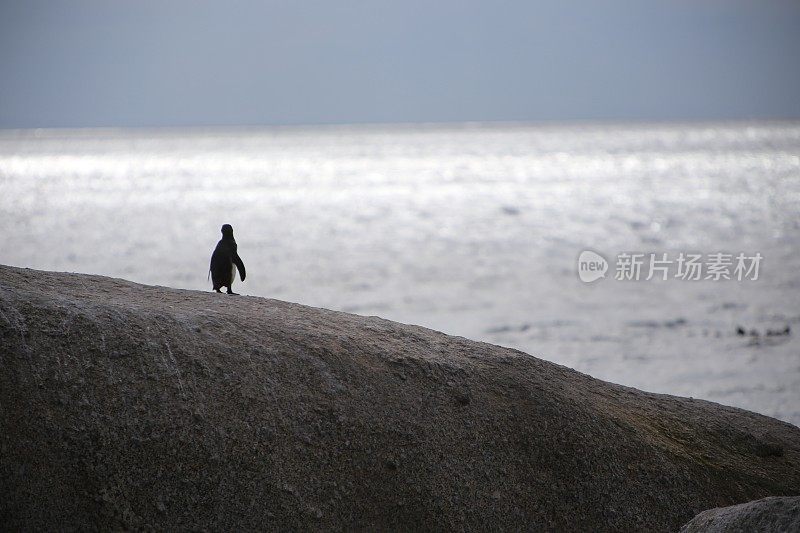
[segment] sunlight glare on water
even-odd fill
[[[551,125],[380,126],[212,130],[42,130],[0,132],[0,262],[17,266],[118,276],[142,283],[208,290],[207,265],[222,223],[232,223],[249,278],[236,291],[418,324],[470,338],[510,346],[604,379],[652,391],[698,397],[755,410],[800,425],[800,259],[800,123],[757,123],[645,125]],[[583,249],[596,250],[612,261],[619,252],[759,252],[765,257],[759,281],[615,281],[613,270],[594,284],[583,284],[576,275],[576,258]],[[737,325],[761,331],[791,325],[794,334],[767,342],[735,335]]]

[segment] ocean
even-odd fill
[[[673,123],[669,124],[491,124],[182,129],[0,131],[0,263],[30,268],[98,274],[177,288],[209,290],[208,263],[222,224],[232,223],[248,276],[233,289],[244,295],[263,296],[420,325],[456,335],[515,348],[602,379],[649,391],[701,398],[748,409],[800,425],[800,122]],[[682,275],[683,259],[697,255],[701,280]],[[590,260],[579,274],[578,259],[587,250]],[[736,270],[740,253],[748,268]]]

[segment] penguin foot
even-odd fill
[[[233,290],[228,289],[227,292],[227,294],[232,295],[239,295],[239,294],[232,291]]]
[[[213,289],[214,292],[221,293],[221,290],[217,289]]]

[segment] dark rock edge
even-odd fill
[[[0,529],[32,530],[47,529],[426,530],[433,529],[674,531],[702,510],[772,496],[800,494],[800,428],[768,417],[706,401],[648,393],[602,381],[515,350],[445,335],[425,328],[256,297],[240,297],[140,285],[119,279],[0,266]]]

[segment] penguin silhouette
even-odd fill
[[[236,269],[238,269],[240,275],[241,281],[245,280],[246,274],[245,267],[237,252],[237,244],[233,236],[233,229],[231,225],[226,224],[221,227],[222,238],[218,243],[212,255],[210,263],[210,275],[212,279],[214,291],[219,292],[221,287],[227,287],[227,294],[237,294],[232,291],[232,284],[235,278]]]

